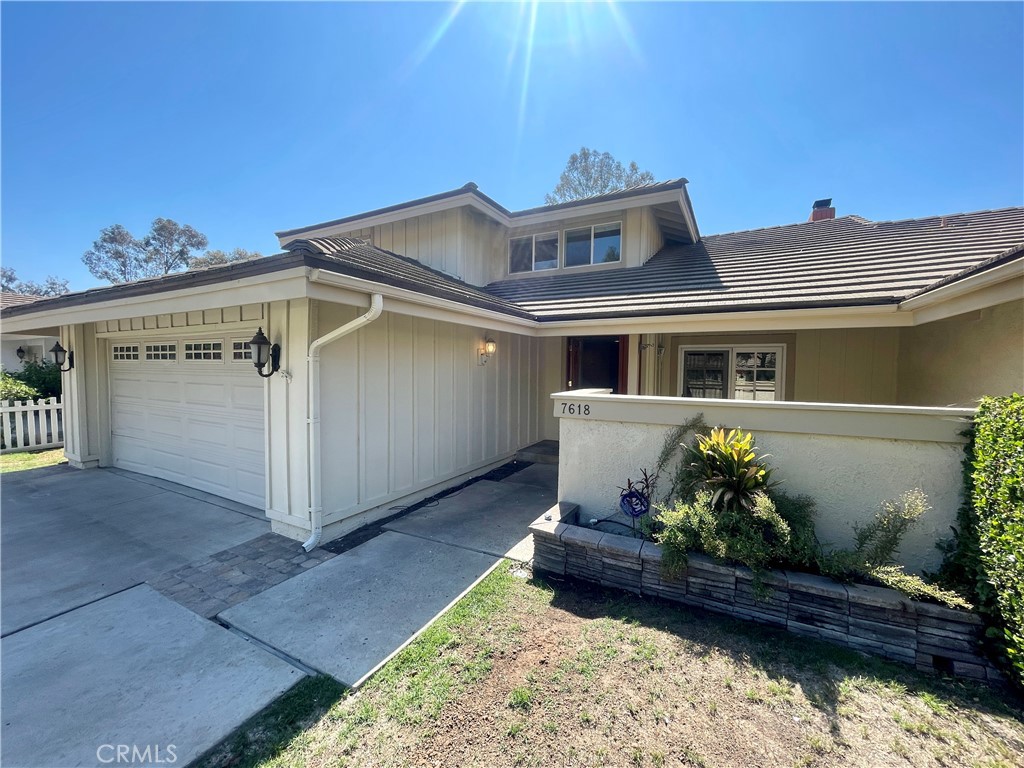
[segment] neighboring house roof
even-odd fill
[[[31,303],[36,301],[43,297],[36,295],[21,294],[12,292],[0,292],[0,309]]]
[[[675,245],[664,248],[641,267],[498,281],[486,287],[489,292],[521,306],[543,321],[752,310],[890,304],[1011,259],[1021,259],[1024,246],[1024,207],[899,221],[871,222],[857,216],[709,236],[694,245]]]
[[[476,200],[485,211],[493,214],[506,224],[513,225],[517,219],[544,214],[554,213],[604,203],[641,197],[674,190],[684,191],[688,179],[679,178],[671,180],[637,185],[624,189],[557,204],[534,207],[517,211],[511,211],[480,191],[475,182],[469,182],[462,187],[437,194],[324,222],[276,232],[277,237],[284,239],[328,228],[335,228],[349,224],[358,228],[359,224],[382,216],[401,212],[415,215],[417,209],[448,202],[453,208],[469,200]]]

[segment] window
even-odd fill
[[[234,340],[232,343],[232,361],[252,361],[252,352],[248,341]]]
[[[131,344],[129,345],[112,345],[111,349],[112,353],[112,360],[117,361],[135,361],[139,360],[139,344]]]
[[[617,262],[621,260],[621,223],[615,223],[565,230],[565,266],[570,267]]]
[[[206,341],[202,342],[184,342],[184,359],[187,361],[217,361],[222,360],[222,352],[223,344],[219,341]]]
[[[517,273],[544,270],[558,268],[558,232],[513,238],[509,242],[509,273]]]
[[[162,344],[145,344],[145,360],[150,361],[176,361],[176,343],[166,343]]]
[[[784,346],[741,346],[717,348],[680,348],[680,396],[765,401],[783,400]]]

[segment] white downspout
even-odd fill
[[[383,296],[375,293],[372,297],[369,311],[346,324],[315,340],[310,344],[307,361],[308,369],[308,410],[307,429],[308,439],[309,509],[312,531],[310,538],[303,545],[304,550],[308,552],[317,547],[322,535],[323,519],[320,452],[321,437],[320,420],[320,348],[367,325],[381,315],[383,306]]]

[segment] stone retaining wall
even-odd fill
[[[561,522],[575,519],[576,504],[559,503],[529,527],[533,537],[535,569],[698,607],[787,629],[797,634],[830,641],[864,652],[911,664],[924,671],[939,671],[977,680],[1001,681],[1003,676],[977,652],[983,621],[973,613],[911,600],[897,591],[864,585],[844,585],[826,578],[793,571],[773,571],[764,578],[768,593],[755,596],[752,572],[746,568],[718,564],[704,555],[690,554],[685,575],[671,579],[662,574],[662,549],[654,543]]]

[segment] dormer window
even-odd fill
[[[558,268],[558,232],[513,238],[509,239],[509,274]]]
[[[570,267],[617,262],[621,260],[621,223],[613,223],[573,229],[565,230],[565,266]]]

